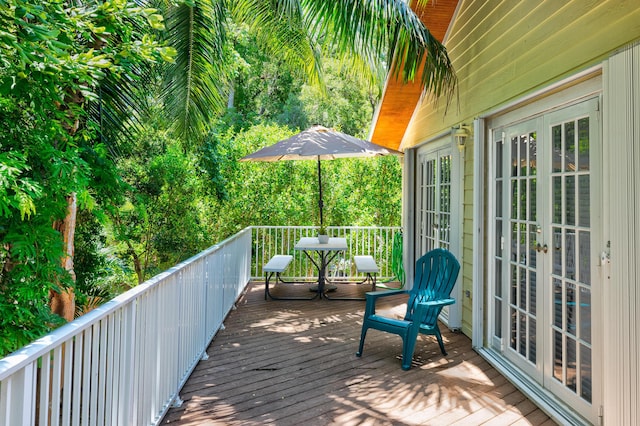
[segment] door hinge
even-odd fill
[[[603,419],[604,413],[604,411],[603,406],[599,406],[598,413],[598,425],[602,426],[604,423]]]

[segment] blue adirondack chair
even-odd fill
[[[436,336],[442,353],[446,354],[440,331],[437,323],[438,317],[443,307],[455,303],[455,299],[449,297],[455,284],[460,268],[459,262],[449,251],[438,248],[427,253],[417,260],[414,284],[411,290],[395,290],[371,292],[366,293],[366,305],[360,340],[359,349],[356,354],[359,358],[362,354],[367,330],[371,328],[399,335],[403,339],[402,370],[410,369],[418,333]],[[408,294],[407,310],[403,320],[376,315],[375,309],[376,301],[384,297],[394,296],[398,294]]]

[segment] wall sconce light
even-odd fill
[[[467,138],[471,135],[470,126],[463,124],[461,124],[452,128],[452,135],[455,141],[456,145],[461,153],[464,151]]]

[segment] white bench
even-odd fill
[[[274,297],[269,290],[269,282],[275,273],[275,284],[279,281],[284,283],[280,276],[293,260],[293,255],[274,255],[269,261],[268,263],[263,266],[263,271],[265,274],[265,301],[268,297],[275,300],[292,300],[307,299],[305,298]]]
[[[379,268],[374,260],[373,256],[365,255],[358,256],[354,256],[354,262],[358,273],[362,273],[366,274],[366,278],[362,283],[369,281],[372,285],[372,291],[376,291],[376,276],[379,272]]]
[[[274,255],[269,261],[263,268],[263,272],[281,273],[285,270],[293,259],[293,255]]]

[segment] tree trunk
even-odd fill
[[[64,243],[64,254],[61,260],[61,264],[69,273],[74,281],[76,278],[73,266],[74,248],[74,238],[76,225],[77,207],[77,197],[74,192],[67,197],[67,214],[64,220],[54,222],[53,227],[60,232]],[[73,288],[65,288],[60,293],[50,289],[50,305],[52,312],[64,318],[68,321],[74,320],[75,306],[75,297]]]

